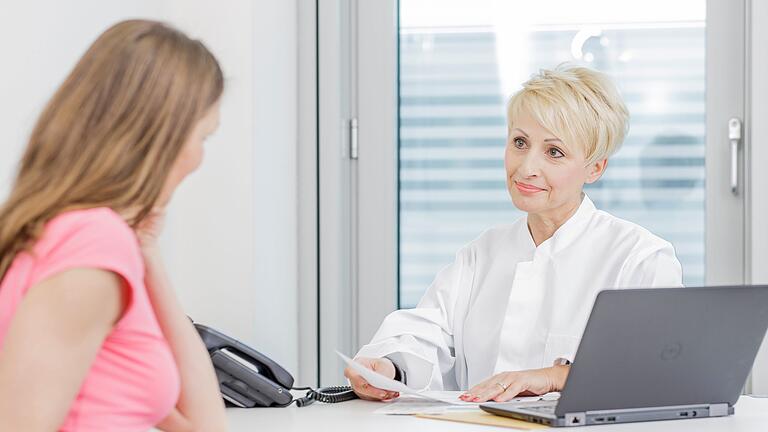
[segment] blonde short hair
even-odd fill
[[[509,128],[513,127],[514,120],[523,112],[528,113],[540,124],[567,144],[583,146],[588,163],[608,158],[618,150],[628,130],[629,114],[617,88],[607,75],[585,67],[563,64],[552,70],[543,69],[523,84],[523,88],[513,95],[509,100],[507,113]]]

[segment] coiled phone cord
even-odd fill
[[[309,387],[293,387],[292,390],[307,390],[307,393],[304,397],[295,399],[296,405],[299,407],[307,406],[317,401],[325,403],[337,403],[359,398],[350,386],[332,386],[328,387],[320,388],[316,390]]]

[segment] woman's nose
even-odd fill
[[[533,177],[539,175],[539,159],[534,152],[530,152],[525,155],[523,160],[519,168],[520,174],[526,177]]]

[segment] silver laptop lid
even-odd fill
[[[768,326],[768,286],[733,286],[726,287],[610,290],[601,292],[597,297],[556,410],[556,415],[574,412],[699,404],[727,403],[731,406],[738,399]]]

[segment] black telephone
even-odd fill
[[[349,386],[330,387],[314,390],[308,387],[293,388],[294,379],[286,370],[266,356],[242,343],[207,326],[195,323],[194,324],[210,355],[218,380],[221,393],[227,405],[244,408],[261,407],[284,407],[290,405],[294,400],[290,390],[308,390],[306,396],[295,400],[299,407],[305,406],[317,401],[328,403],[340,402],[358,398]]]

